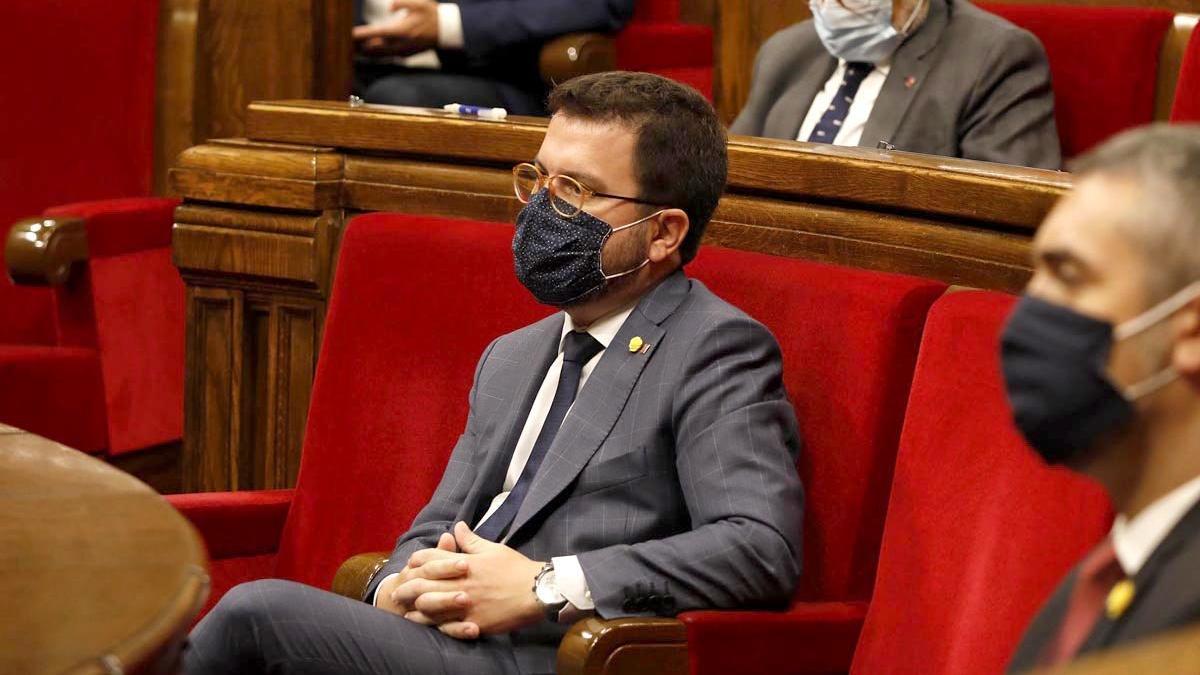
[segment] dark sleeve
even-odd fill
[[[469,57],[482,57],[495,50],[520,44],[544,41],[560,35],[576,32],[616,32],[633,16],[634,0],[493,0],[488,2],[467,3],[459,5],[463,24],[464,50]]]
[[[767,80],[774,80],[773,74],[764,73],[764,65],[765,55],[771,48],[773,40],[769,39],[759,50],[756,55],[752,75],[750,92],[746,103],[729,128],[731,134],[762,136],[766,117],[774,103],[774,95],[775,85]]]
[[[993,45],[981,73],[981,78],[972,93],[962,121],[959,145],[962,158],[1060,170],[1062,162],[1054,109],[1054,100],[1048,61],[1041,43],[1029,32],[1013,28]]]
[[[386,565],[376,572],[368,585],[363,599],[369,602],[380,582],[389,575],[403,570],[409,557],[418,550],[435,547],[442,533],[451,532],[455,522],[455,517],[467,497],[478,467],[475,451],[476,445],[475,404],[480,372],[497,341],[493,341],[485,351],[477,366],[472,387],[469,396],[469,412],[466,427],[452,451],[441,480],[429,502],[417,515],[408,531],[400,536]]]

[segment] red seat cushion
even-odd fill
[[[1171,116],[1172,122],[1200,122],[1200,30],[1195,30],[1190,38],[1181,69],[1177,85]]]
[[[61,347],[0,345],[0,423],[8,424],[86,452],[98,452],[106,447],[106,423],[99,358],[94,349]]]
[[[1006,4],[987,3],[980,6],[1035,34],[1045,47],[1051,69],[1059,134],[1064,157],[1075,157],[1118,132],[1153,121],[1159,58],[1162,43],[1174,15],[1169,11],[1160,9]]]
[[[1048,468],[1022,441],[1014,428],[999,372],[997,336],[1014,299],[998,293],[958,292],[946,296],[931,309],[918,360],[891,493],[875,591],[853,666],[853,673],[918,672],[928,675],[1002,673],[1028,622],[1068,569],[1107,532],[1112,517],[1108,499],[1098,486],[1064,470]]]

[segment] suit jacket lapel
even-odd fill
[[[949,12],[946,0],[930,0],[930,9],[924,24],[896,50],[893,56],[890,70],[866,124],[859,142],[860,147],[875,148],[880,140],[892,142],[897,130],[916,94],[924,82],[934,60],[927,57],[940,40],[948,22]],[[898,146],[898,150],[906,149]]]
[[[1110,645],[1128,618],[1134,614],[1143,595],[1140,591],[1150,586],[1165,566],[1179,550],[1183,546],[1200,533],[1200,503],[1197,503],[1171,531],[1142,567],[1133,580],[1135,592],[1133,600],[1120,616],[1113,620],[1103,614],[1081,648],[1080,653],[1103,648]]]
[[[514,535],[566,488],[571,484],[611,431],[646,365],[656,352],[666,331],[660,325],[682,302],[690,290],[690,282],[682,272],[676,272],[645,296],[628,318],[602,356],[580,392],[557,434],[514,521],[510,533]],[[627,347],[633,337],[639,337],[650,346],[647,350],[632,352]]]
[[[818,91],[822,88],[837,67],[837,60],[826,53],[824,57],[814,59],[804,68],[786,89],[779,103],[770,110],[764,123],[763,135],[767,137],[795,140],[811,105]]]
[[[564,317],[561,312],[550,316],[534,325],[540,329],[539,334],[528,340],[508,357],[511,361],[507,366],[507,376],[513,378],[512,384],[500,383],[499,389],[513,391],[514,403],[497,437],[501,442],[488,450],[484,465],[478,474],[470,496],[466,501],[463,516],[472,527],[486,508],[490,499],[502,490],[504,478],[515,447],[547,370],[557,355],[560,347]]]

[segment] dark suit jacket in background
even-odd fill
[[[438,54],[444,71],[471,74],[512,83],[525,89],[539,89],[543,87],[540,79],[538,63],[542,44],[555,37],[573,32],[617,32],[633,15],[635,0],[456,0],[462,18],[464,45],[463,50],[439,50]],[[355,0],[357,23],[362,23],[362,0]]]
[[[794,465],[799,447],[797,422],[783,386],[781,355],[775,339],[766,328],[678,271],[641,300],[600,358],[560,428],[513,523],[508,544],[536,561],[577,554],[600,617],[670,615],[690,609],[785,606],[795,588],[801,561],[802,488]],[[557,355],[564,318],[561,312],[492,342],[476,370],[466,428],[453,451],[438,488],[367,589],[367,599],[386,575],[401,571],[412,552],[430,547],[459,520],[475,524],[502,486],[512,453],[548,367]],[[522,672],[553,672],[557,647],[568,626],[546,622],[482,642],[481,649],[511,646]],[[634,336],[651,346],[645,353],[627,348]]]
[[[1153,553],[1133,580],[1136,589],[1134,599],[1121,616],[1113,621],[1103,615],[1081,648],[1080,654],[1097,651],[1151,636],[1158,633],[1200,622],[1200,504],[1196,504],[1173,529]],[[1009,673],[1021,672],[1035,667],[1042,652],[1060,629],[1078,573],[1078,567],[1069,573],[1037,615],[1025,633],[1009,667]]]
[[[1061,152],[1056,128],[1048,62],[1043,48],[1035,36],[962,0],[932,0],[927,20],[894,53],[889,72],[858,145],[874,148],[880,140],[890,142],[898,150],[1054,169],[1061,167]],[[765,43],[757,56],[749,100],[731,127],[731,133],[795,140],[813,100],[835,69],[838,61],[826,51],[810,19],[778,32]]]

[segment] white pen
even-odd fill
[[[455,103],[443,105],[443,110],[453,113],[475,116],[486,119],[502,120],[507,117],[507,110],[503,108],[492,108],[470,105]]]

